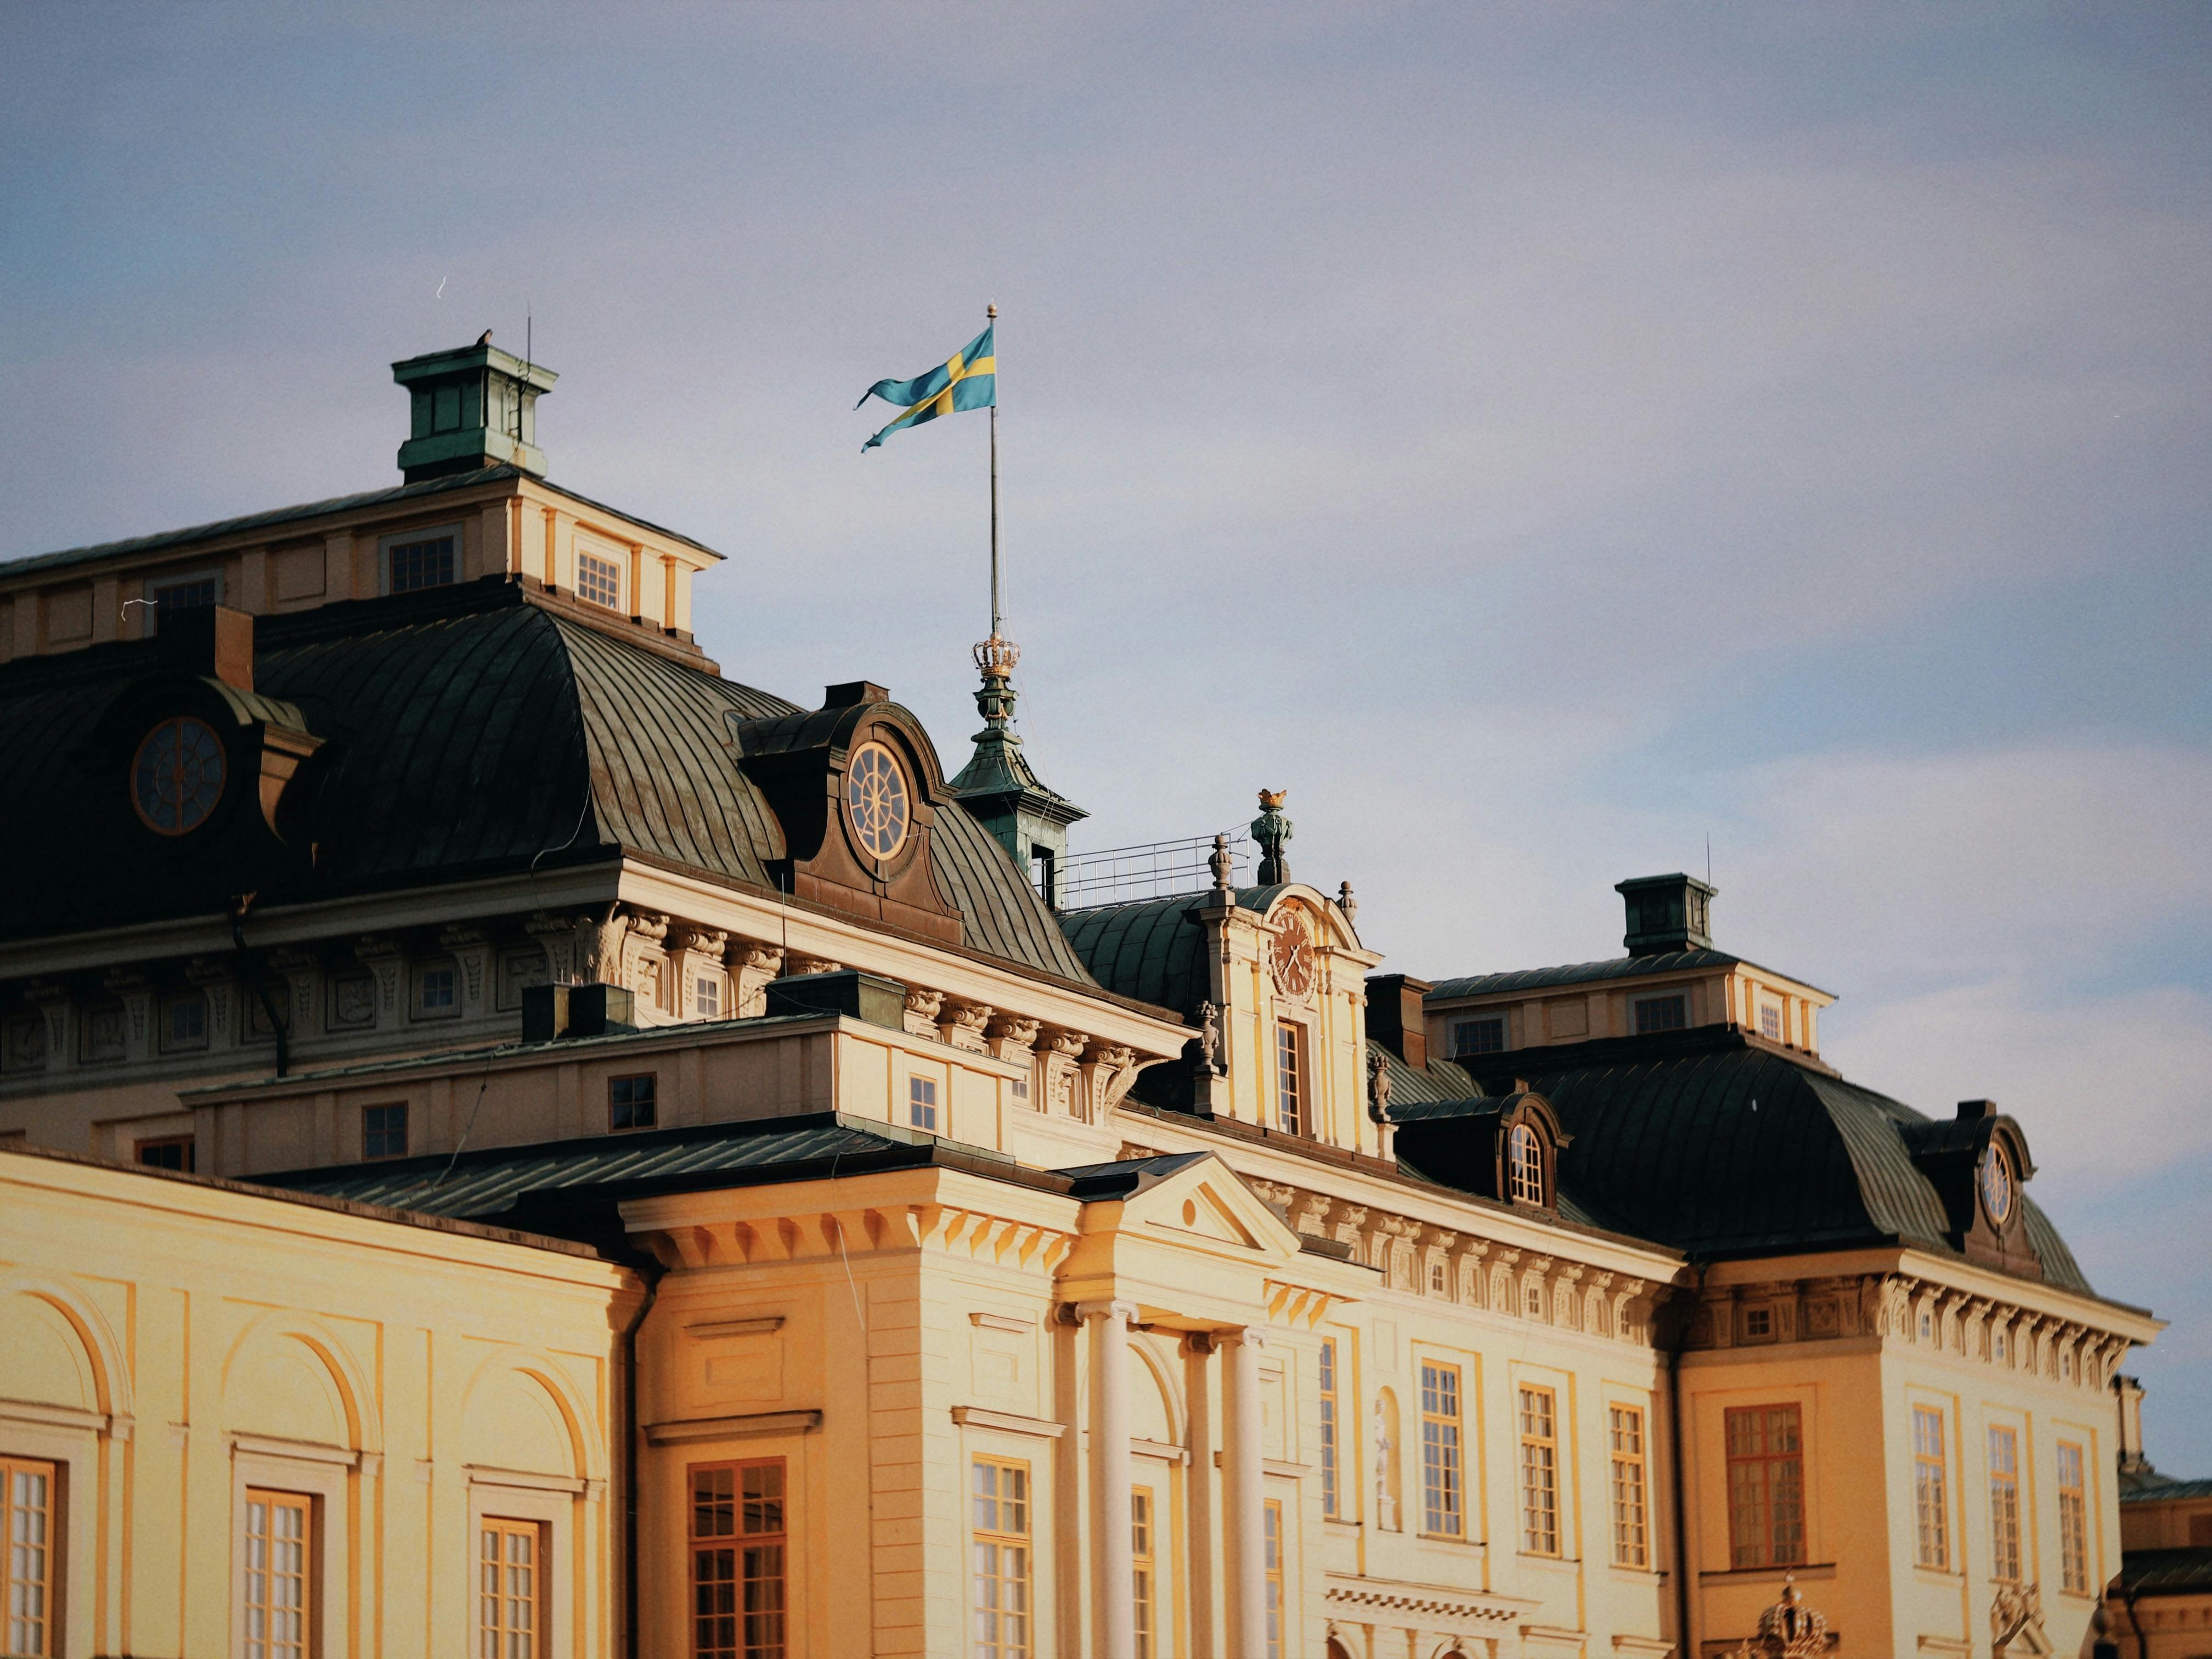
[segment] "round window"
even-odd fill
[[[1979,1178],[1980,1192],[1983,1202],[1992,1221],[2001,1225],[2007,1220],[2012,1206],[2014,1181],[2008,1160],[2001,1146],[1993,1142],[1986,1148],[1982,1162]]]
[[[881,743],[871,742],[860,745],[853,754],[847,777],[847,802],[855,836],[863,849],[879,861],[891,858],[902,845],[911,823],[911,794],[906,776],[893,751]]]
[[[183,836],[206,822],[221,798],[226,778],[226,758],[222,742],[213,729],[199,719],[184,715],[161,722],[142,740],[132,763],[131,783],[132,802],[142,821],[160,835]]]

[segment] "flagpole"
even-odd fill
[[[999,471],[998,456],[998,406],[994,393],[990,412],[991,636],[995,641],[1001,632]],[[994,301],[987,303],[987,319],[994,328],[997,309]]]

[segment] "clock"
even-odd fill
[[[1984,1152],[1977,1181],[1982,1202],[1992,1222],[2001,1226],[2007,1221],[2013,1206],[2014,1182],[2009,1161],[2002,1147],[1992,1140]]]
[[[1310,993],[1316,978],[1315,954],[1306,923],[1302,913],[1294,908],[1284,912],[1269,949],[1270,965],[1277,989],[1285,996],[1302,1000]]]

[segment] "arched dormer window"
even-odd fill
[[[1528,1121],[1513,1125],[1508,1138],[1508,1176],[1510,1197],[1515,1200],[1539,1206],[1547,1204],[1544,1161],[1536,1131]]]

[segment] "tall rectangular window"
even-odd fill
[[[1500,1052],[1504,1049],[1504,1019],[1502,1016],[1455,1022],[1453,1026],[1455,1057],[1473,1056]]]
[[[1463,1532],[1463,1481],[1462,1455],[1461,1374],[1456,1366],[1424,1361],[1420,1367],[1423,1533],[1458,1538]]]
[[[0,1457],[0,1534],[5,1537],[4,1553],[0,1553],[0,1610],[4,1610],[5,1653],[27,1659],[52,1659],[56,1651],[53,1605],[57,1468],[52,1462]]]
[[[1279,1127],[1289,1133],[1304,1133],[1302,1027],[1285,1020],[1278,1024],[1276,1051]]]
[[[406,1157],[408,1151],[408,1106],[404,1102],[367,1106],[362,1109],[362,1141],[364,1158],[372,1160]]]
[[[1732,1566],[1740,1569],[1802,1564],[1806,1559],[1801,1408],[1792,1404],[1729,1409],[1724,1419]]]
[[[1031,1607],[1031,1541],[1029,1465],[1025,1462],[980,1455],[973,1462],[972,1554],[975,1659],[1030,1659],[1034,1646]]]
[[[694,1466],[690,1470],[690,1546],[692,1568],[691,1659],[787,1659],[787,1523],[784,1461],[773,1460]]]
[[[1778,1005],[1764,1004],[1758,1009],[1760,1034],[1763,1037],[1777,1042],[1783,1041],[1783,1021],[1782,1010]]]
[[[2087,1501],[2082,1449],[2077,1444],[2062,1442],[2057,1447],[2059,1523],[2063,1587],[2066,1591],[2086,1595],[2089,1589],[2087,1544]]]
[[[714,975],[701,975],[694,981],[694,1012],[696,1017],[708,1018],[720,1018],[721,1007],[720,981]]]
[[[1337,1343],[1333,1338],[1322,1340],[1319,1365],[1320,1439],[1322,1502],[1324,1515],[1334,1518],[1340,1514],[1338,1421],[1339,1403]]]
[[[1152,1492],[1148,1487],[1134,1487],[1132,1492],[1132,1544],[1133,1574],[1133,1631],[1135,1659],[1156,1659],[1156,1583]]]
[[[1282,1659],[1285,1650],[1285,1547],[1283,1504],[1278,1500],[1266,1500],[1263,1508],[1263,1567],[1265,1584],[1266,1626],[1265,1659]]]
[[[1943,1413],[1932,1407],[1912,1407],[1912,1431],[1917,1565],[1943,1570],[1948,1567],[1948,1510]]]
[[[451,584],[454,580],[454,540],[450,535],[392,545],[389,550],[389,592],[395,593]]]
[[[1551,1389],[1523,1387],[1518,1390],[1518,1412],[1522,1512],[1522,1547],[1526,1553],[1557,1556],[1559,1552],[1559,1477],[1555,1396]]]
[[[1612,1559],[1617,1565],[1640,1568],[1649,1565],[1646,1464],[1644,1412],[1636,1407],[1608,1406],[1608,1437],[1611,1468]]]
[[[938,1128],[938,1085],[934,1079],[912,1075],[909,1079],[909,1122],[911,1126],[934,1133]]]
[[[540,1659],[545,1589],[542,1576],[540,1528],[536,1522],[488,1518],[480,1523],[478,1547],[478,1659]]]
[[[620,566],[615,562],[580,553],[577,556],[576,591],[580,598],[608,609],[620,611]]]
[[[1991,1534],[1991,1578],[2002,1583],[2019,1583],[2021,1571],[2016,1433],[2012,1428],[1992,1426],[1989,1431],[1989,1492]]]
[[[617,1131],[653,1127],[657,1120],[657,1074],[641,1074],[609,1079],[609,1113],[611,1130]]]
[[[246,1659],[306,1659],[312,1650],[310,1632],[315,1613],[311,1558],[313,1541],[312,1498],[305,1495],[249,1488],[246,1494],[245,1627]]]

